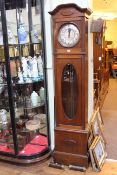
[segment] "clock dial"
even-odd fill
[[[70,24],[65,24],[61,27],[59,31],[58,40],[61,45],[65,47],[72,47],[78,43],[80,37],[80,33],[78,27],[76,25],[69,23]]]

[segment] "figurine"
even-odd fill
[[[27,61],[25,57],[22,57],[21,61],[22,63],[23,75],[23,79],[26,81],[28,70],[27,72],[28,68]]]
[[[32,43],[39,43],[39,37],[38,39],[39,34],[37,30],[33,29],[31,32],[31,37]]]
[[[2,125],[6,125],[7,123],[7,114],[6,116],[7,111],[5,109],[1,109],[0,112],[0,119],[2,123]]]
[[[28,58],[27,61],[27,77],[26,81],[27,83],[31,83],[32,81],[31,77],[32,79],[31,75],[31,71],[30,58]]]
[[[23,77],[23,75],[21,71],[20,67],[18,67],[18,76],[19,80],[18,81],[19,83],[23,83],[24,82]]]
[[[43,75],[43,63],[41,55],[39,55],[39,58],[38,56],[37,60],[38,65],[39,75]]]
[[[21,44],[25,44],[26,42],[27,34],[24,27],[23,23],[21,23],[18,30],[19,43]]]
[[[38,73],[37,60],[35,55],[32,59],[32,63],[31,68],[32,69],[31,72],[31,76],[34,81],[37,81],[38,79]]]
[[[2,93],[4,89],[3,80],[3,72],[1,64],[0,67],[0,95]]]
[[[8,43],[11,44],[16,44],[16,40],[15,37],[12,32],[9,26],[8,31]]]

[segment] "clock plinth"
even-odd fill
[[[67,127],[67,128],[63,126],[61,127],[56,127],[55,130],[55,149],[53,153],[54,162],[56,162],[60,164],[68,165],[73,165],[83,167],[88,167],[88,159],[87,148],[88,134],[88,130],[84,130],[76,129],[76,130],[72,127]]]
[[[55,117],[56,122],[55,133],[55,148],[53,152],[53,158],[54,162],[59,164],[70,165],[88,168],[88,152],[87,148],[88,142],[88,131],[87,127],[88,123],[88,52],[87,54],[88,48],[88,20],[87,15],[90,15],[90,10],[81,8],[74,4],[65,4],[59,6],[54,10],[50,14],[52,15],[53,23],[53,38],[54,60],[55,84],[55,112],[56,110]]]

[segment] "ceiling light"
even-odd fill
[[[113,0],[103,0],[103,2],[107,5],[111,4],[111,1]]]

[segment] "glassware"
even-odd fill
[[[31,130],[29,131],[34,131],[38,129],[39,129],[40,125],[40,120],[34,119],[32,120],[30,120],[26,122],[26,129]]]

